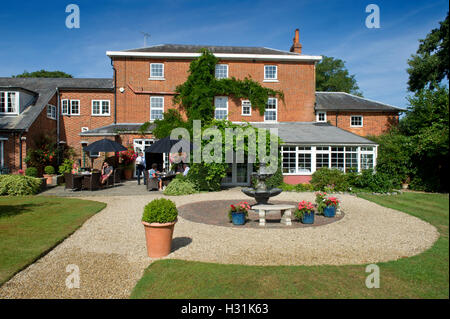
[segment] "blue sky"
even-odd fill
[[[112,77],[110,59],[105,55],[105,51],[143,47],[142,31],[150,33],[148,45],[167,43],[254,46],[262,46],[284,50],[290,49],[295,28],[300,28],[300,40],[305,54],[333,56],[344,60],[349,71],[354,74],[365,97],[401,107],[407,107],[407,59],[418,49],[418,39],[423,38],[445,18],[449,6],[447,0],[383,1],[376,0],[360,1],[333,0],[321,1],[259,1],[255,0],[221,1],[162,0],[158,1],[126,0],[60,1],[10,1],[3,3],[0,13],[0,76],[9,76],[27,71],[42,69],[65,71],[77,77]],[[70,2],[79,5],[81,16],[81,27],[77,29],[66,29],[65,24],[66,15],[65,8]],[[366,6],[372,2],[380,7],[381,29],[365,28]]]

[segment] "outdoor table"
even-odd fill
[[[295,207],[294,205],[289,205],[281,204],[279,205],[256,205],[252,206],[252,209],[258,212],[259,216],[259,226],[265,226],[265,221],[266,213],[269,211],[280,211],[281,213],[281,218],[280,222],[282,222],[284,217],[284,221],[287,227],[292,225],[291,221],[292,211]]]
[[[162,174],[158,174],[158,175],[161,179],[164,186],[167,186],[174,177],[175,179],[176,174],[170,174],[160,173]]]

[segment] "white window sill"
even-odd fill
[[[352,125],[349,127],[356,128],[361,128],[364,126],[362,125],[357,125],[359,126],[353,125]]]
[[[112,115],[109,114],[91,114],[91,116],[102,117],[107,117]]]
[[[163,81],[165,81],[165,78],[163,77],[151,77],[149,78],[148,79],[148,80]]]
[[[263,82],[270,83],[277,83],[280,81],[276,79],[264,79]]]
[[[252,115],[250,114],[241,114],[241,116],[247,116],[248,117]]]

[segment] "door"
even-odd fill
[[[227,168],[226,175],[222,181],[222,185],[227,186],[246,186],[250,185],[251,178],[251,174],[253,167],[252,163],[230,163]]]

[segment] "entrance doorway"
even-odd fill
[[[223,186],[246,186],[250,185],[251,179],[251,175],[253,167],[252,163],[229,163],[228,166],[225,177],[223,178],[222,183]]]

